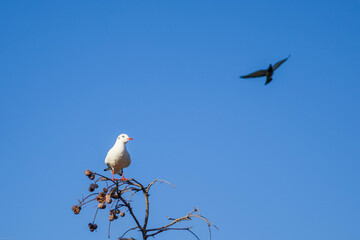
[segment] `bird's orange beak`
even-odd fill
[[[127,138],[127,140],[133,140],[133,138]]]

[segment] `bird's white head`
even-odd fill
[[[126,134],[120,134],[117,138],[116,142],[117,140],[117,142],[121,142],[125,144],[130,140],[133,140],[133,138],[131,138]]]

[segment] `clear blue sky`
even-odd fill
[[[360,238],[359,142],[360,62],[360,1],[354,1],[198,1],[167,1],[163,0],[131,1],[5,1],[0,1],[0,111],[1,117],[0,238],[21,239],[105,239],[107,234],[106,214],[99,215],[99,231],[90,234],[87,226],[96,208],[88,207],[78,216],[73,215],[71,207],[87,190],[89,182],[83,174],[84,169],[103,171],[105,155],[119,133],[126,133],[135,140],[127,144],[133,161],[124,174],[146,183],[156,178],[166,179],[176,185],[175,190],[163,184],[155,188],[151,198],[151,226],[166,224],[166,216],[182,216],[196,206],[219,226],[220,231],[213,233],[213,239],[280,240],[336,240],[340,239],[355,240]],[[247,74],[284,58],[290,54],[291,58],[276,71],[272,82],[264,87],[265,79],[239,79],[239,75]],[[113,224],[111,233],[114,240],[132,221],[126,218]],[[156,239],[195,239],[187,232],[167,232]],[[207,226],[200,222],[192,222],[200,239],[208,239]]]

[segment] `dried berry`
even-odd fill
[[[125,216],[125,212],[121,212],[120,215],[120,217],[124,217]]]
[[[109,221],[113,221],[115,219],[115,215],[111,214],[110,213],[109,220]]]
[[[88,176],[92,175],[93,174],[92,171],[91,171],[87,169],[86,171],[85,169],[85,175]]]
[[[97,195],[96,200],[100,203],[106,202],[105,201],[105,196],[101,191],[98,196]]]
[[[95,229],[93,224],[91,223],[89,223],[88,226],[90,231],[93,232],[94,230]]]
[[[116,215],[113,216],[115,217],[113,218],[118,219],[118,216]]]
[[[119,214],[120,212],[119,208],[118,210],[117,208],[115,211],[116,214]]]
[[[74,205],[73,207],[72,205],[72,209],[74,213],[75,214],[79,214],[81,209],[81,207],[79,206]]]
[[[90,184],[89,191],[92,192],[96,189],[95,188],[99,187],[98,186],[97,184]]]
[[[93,229],[97,229],[98,225],[97,227],[97,224],[93,224]]]
[[[112,201],[111,197],[108,193],[105,198],[106,201],[109,205]]]
[[[106,207],[107,206],[103,203],[99,203],[98,206],[99,209],[105,209]]]
[[[119,195],[116,193],[114,193],[110,196],[115,199],[119,199]]]
[[[95,178],[95,174],[92,174],[88,176],[90,180],[94,180]]]
[[[106,193],[108,192],[108,189],[107,188],[103,188],[103,192]]]

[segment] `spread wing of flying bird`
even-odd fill
[[[280,61],[275,64],[274,63],[273,70],[275,70],[276,69],[290,57],[291,55],[288,56],[288,57]]]
[[[258,71],[257,71],[253,73],[243,76],[240,77],[242,78],[252,78],[266,76],[267,70],[260,70]]]

